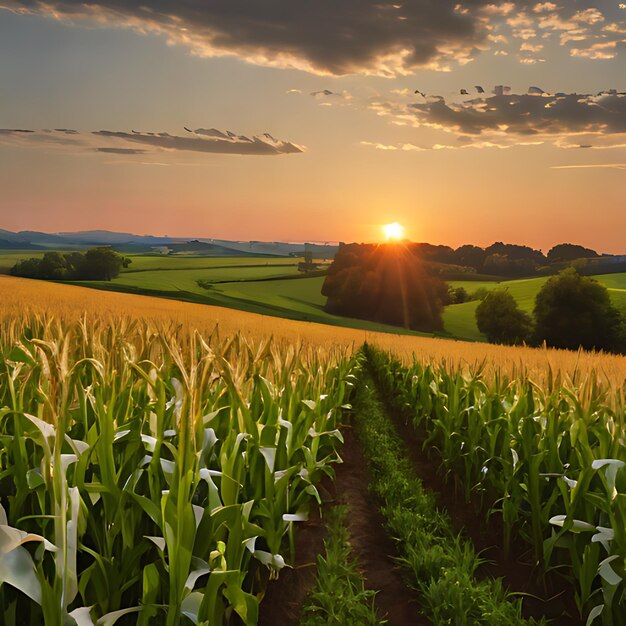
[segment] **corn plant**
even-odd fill
[[[222,338],[217,331],[205,336],[179,328],[120,318],[112,322],[95,317],[78,323],[34,315],[0,325],[0,621],[4,624],[88,625],[131,624],[255,624],[266,580],[277,577],[293,556],[294,530],[319,498],[316,485],[339,459],[341,412],[350,392],[351,361],[341,352],[327,352],[265,340],[253,343],[236,334]]]
[[[553,375],[541,387],[523,375],[510,379],[499,372],[486,376],[481,366],[470,368],[425,365],[416,361],[410,368],[372,349],[367,352],[383,392],[426,434],[425,448],[437,449],[443,472],[479,510],[502,517],[504,530],[503,545],[508,548],[513,533],[529,543],[537,566],[569,572],[580,612],[588,617],[588,623],[625,624],[626,610],[626,442],[624,436],[624,388],[612,388],[599,383],[596,377],[565,380]]]

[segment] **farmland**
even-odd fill
[[[0,606],[5,624],[18,624],[15,615],[52,624],[267,624],[378,623],[485,624],[536,624],[547,618],[576,625],[589,616],[593,623],[619,624],[624,607],[623,476],[626,450],[622,441],[626,360],[618,356],[495,346],[371,332],[267,317],[223,308],[0,276],[3,307],[0,317],[0,496],[6,540],[0,563],[20,563],[19,574],[1,574]],[[328,515],[328,539],[317,543],[317,566],[303,591],[300,587],[301,540],[319,527],[306,519]],[[297,584],[283,610],[278,590]],[[394,557],[402,564],[403,574],[391,581]],[[487,539],[477,531],[476,515],[484,517]],[[362,542],[363,524],[369,524],[369,540]],[[489,568],[477,553],[486,550]]]
[[[162,297],[225,307],[283,318],[342,326],[364,330],[419,335],[426,334],[415,331],[404,331],[388,325],[326,313],[323,308],[327,299],[320,293],[325,277],[306,277],[297,271],[298,258],[169,256],[138,254],[129,256],[132,262],[117,278],[109,282],[95,281],[79,283],[86,287]],[[489,290],[497,288],[507,289],[515,298],[523,310],[531,313],[537,293],[548,278],[538,278],[510,280],[450,281],[451,286],[465,288],[470,294],[479,289]],[[444,336],[473,341],[486,340],[476,327],[475,312],[478,301],[447,306],[444,311]],[[610,294],[617,307],[626,310],[626,274],[614,274],[594,277],[609,288]],[[43,254],[36,251],[5,251],[0,257],[0,274],[7,273],[17,260]]]

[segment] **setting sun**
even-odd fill
[[[383,230],[385,237],[387,241],[399,241],[405,238],[405,229],[402,225],[397,222],[394,222],[383,226]]]

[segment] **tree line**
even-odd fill
[[[18,261],[10,270],[11,275],[20,277],[45,280],[96,280],[109,281],[119,276],[122,269],[130,266],[131,260],[117,253],[108,247],[96,247],[83,252],[78,251],[66,253],[55,251],[46,252],[42,258],[31,258]]]
[[[528,276],[540,273],[548,274],[576,263],[584,265],[586,260],[601,257],[596,251],[576,244],[565,243],[556,245],[545,254],[528,246],[497,242],[485,248],[472,245],[464,245],[455,249],[449,246],[424,243],[408,245],[414,248],[424,261],[470,268],[479,273],[511,277]]]
[[[626,352],[626,319],[612,303],[607,288],[594,279],[580,275],[575,269],[569,268],[548,279],[537,295],[532,316],[521,310],[509,291],[498,289],[470,295],[464,290],[451,288],[435,273],[432,265],[424,261],[420,245],[343,244],[328,271],[322,290],[327,299],[325,310],[330,313],[399,326],[409,329],[430,332],[443,330],[442,312],[445,305],[480,298],[476,313],[477,327],[492,343],[540,345],[544,344],[559,348],[576,349],[580,347],[615,352]]]

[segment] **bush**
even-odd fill
[[[472,299],[467,291],[464,287],[454,287],[450,286],[448,289],[448,304],[460,304],[468,302]]]
[[[580,275],[575,270],[570,268],[549,279],[536,296],[534,312],[536,323],[535,337],[538,341],[557,348],[577,349],[581,347],[587,349],[600,349],[613,352],[623,352],[626,348],[624,328],[625,320],[611,302],[609,293],[606,287],[594,279]]]
[[[476,318],[478,329],[485,334],[490,342],[502,344],[513,344],[525,342],[530,338],[532,329],[532,321],[529,315],[522,311],[513,297],[507,290],[493,290],[486,295],[476,309]]]

